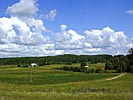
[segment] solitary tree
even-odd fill
[[[131,50],[130,48],[128,52],[131,54],[133,54],[133,48],[131,48]]]
[[[133,72],[133,48],[131,48],[131,50],[130,48],[128,52],[131,54],[127,55],[129,63],[129,67],[128,70],[129,72]]]

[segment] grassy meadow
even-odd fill
[[[62,64],[60,64],[55,65],[49,65],[40,67],[32,68],[32,82],[31,79],[31,69],[29,68],[18,68],[15,66],[1,66],[0,69],[0,100],[133,100],[133,74],[128,73],[121,77],[120,78],[108,81],[106,79],[120,75],[117,73],[103,73],[99,74],[97,73],[89,74],[91,73],[72,72],[59,70],[55,70],[55,68],[60,67],[65,65]],[[89,66],[91,67],[100,68],[104,68],[104,64],[90,64]],[[79,66],[79,64],[76,64],[72,66]]]

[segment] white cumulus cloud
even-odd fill
[[[49,35],[45,33],[47,30],[44,25],[43,20],[39,19],[40,18],[35,18],[35,14],[37,14],[38,9],[37,5],[36,0],[19,0],[21,1],[7,8],[7,13],[11,16],[8,18],[4,17],[0,18],[0,54],[2,53],[1,57],[2,56],[4,57],[9,56],[36,56],[45,55],[49,55],[54,52],[53,51],[54,45],[51,41]]]
[[[61,32],[57,33],[55,44],[56,49],[61,49],[65,50],[74,49],[78,49],[82,48],[83,40],[84,40],[84,36],[79,35],[78,33],[73,30],[67,30],[67,26],[66,25],[62,25],[60,26],[61,28]]]
[[[124,32],[122,31],[118,31],[118,32],[109,27],[106,27],[100,30],[85,30],[83,35],[78,34],[75,30],[71,30],[67,29],[67,26],[63,24],[63,25],[59,26],[61,27],[60,32],[58,32],[56,36],[55,49],[65,51],[62,53],[83,54],[110,54],[114,55],[119,54],[126,54],[129,48],[131,48],[133,45],[133,44],[132,40],[128,39]]]
[[[44,24],[43,20],[37,17],[38,11],[39,9],[37,5],[37,0],[20,0],[19,2],[13,5],[8,7],[6,12],[8,13],[10,17],[4,17],[0,18],[0,57],[24,56],[45,56],[50,55],[67,54],[71,53],[72,54],[87,54],[85,55],[92,54],[114,54],[112,55],[119,54],[126,54],[129,48],[133,47],[133,39],[129,39],[123,31],[116,31],[110,27],[106,27],[100,30],[92,29],[94,30],[85,30],[84,32],[80,33],[75,30],[69,29],[68,30],[67,25],[64,24],[60,25],[60,31],[58,32],[54,32],[50,29],[48,29],[52,31],[48,31]],[[57,14],[57,10],[55,9],[49,12],[45,17],[46,17],[52,21],[53,20],[54,20]],[[129,10],[128,13],[132,15],[132,10]],[[48,33],[53,33],[51,34]]]
[[[36,3],[36,0],[19,0],[21,1],[13,5],[8,7],[7,12],[8,13],[13,16],[24,17],[32,17],[35,13],[36,15],[36,13],[38,10]]]
[[[50,19],[51,21],[54,20],[57,14],[57,10],[55,9],[53,10],[52,10],[46,15],[45,16],[46,19]]]
[[[123,54],[127,52],[127,48],[131,48],[126,44],[129,44],[129,40],[128,42],[127,37],[124,32],[121,31],[117,32],[110,28],[110,27],[106,27],[101,30],[93,30],[89,31],[89,30],[84,31],[85,35],[86,33],[85,40],[85,45],[87,48],[85,48],[85,52],[89,51],[88,52],[88,53],[93,51],[94,49],[94,53],[101,53],[116,54]],[[86,49],[88,48],[88,50]],[[130,42],[131,44],[131,41]]]

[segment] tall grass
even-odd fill
[[[49,67],[47,66],[37,68],[33,68],[33,80],[31,83],[29,77],[30,79],[29,72],[30,72],[29,68],[6,68],[0,69],[0,100],[132,100],[133,98],[133,85],[132,87],[133,81],[133,74],[127,74],[124,76],[120,78],[114,80],[108,81],[104,80],[107,78],[116,76],[117,74],[90,74],[84,73],[60,71],[52,69],[50,69],[55,67],[51,65]],[[56,67],[58,66],[60,65],[56,65]]]

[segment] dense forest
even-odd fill
[[[36,63],[40,66],[48,64],[60,64],[64,63],[62,64],[67,63],[65,64],[70,63],[80,63],[84,62],[93,63],[104,63],[111,60],[114,57],[110,55],[75,55],[69,54],[65,54],[63,55],[52,56],[40,57],[25,57],[9,58],[1,58],[0,61],[0,65],[12,65],[25,64]]]
[[[130,48],[128,52],[130,53],[125,56],[123,55],[118,55],[113,57],[110,61],[106,62],[105,67],[106,70],[117,70],[117,72],[132,72],[133,74],[133,48],[131,48],[131,50]]]

